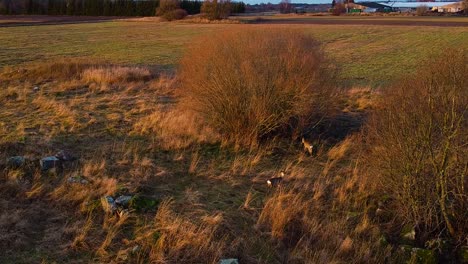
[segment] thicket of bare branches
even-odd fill
[[[189,108],[201,113],[207,122],[221,133],[226,140],[245,145],[256,144],[260,138],[297,132],[324,116],[332,106],[334,91],[328,84],[330,74],[319,44],[316,40],[309,36],[294,31],[275,29],[252,29],[244,28],[207,37],[192,46],[181,63],[181,77],[185,102]]]
[[[466,176],[468,155],[467,113],[468,101],[468,56],[466,52],[450,50],[445,52],[441,58],[432,60],[413,76],[409,77],[390,89],[386,90],[382,97],[381,107],[371,118],[368,128],[369,138],[372,149],[368,160],[370,164],[372,177],[378,177],[382,188],[393,198],[398,210],[397,215],[402,216],[402,220],[416,227],[417,235],[420,242],[444,234],[460,242],[465,239],[468,226],[468,197]]]
[[[180,8],[180,4],[178,0],[161,0],[159,4],[159,6],[156,11],[156,14],[164,19],[169,21],[182,19],[188,15],[186,10]]]
[[[231,10],[231,5],[230,0],[205,0],[202,5],[201,8],[201,12],[204,16],[210,20],[216,20],[225,19],[229,17]]]

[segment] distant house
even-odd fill
[[[460,12],[464,10],[462,2],[458,2],[454,3],[447,3],[446,5],[434,7],[430,10],[435,11],[436,11],[440,13],[456,13]]]
[[[395,11],[406,12],[412,12],[416,10],[419,6],[427,6],[430,10],[440,12],[458,12],[462,10],[462,2],[384,2],[380,4],[383,4],[392,7]]]

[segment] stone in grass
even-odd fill
[[[72,176],[68,178],[68,183],[75,184],[75,183],[79,183],[84,185],[89,183],[89,181],[80,176]]]
[[[107,213],[112,214],[116,212],[117,208],[117,206],[114,199],[111,196],[101,197],[101,204],[103,208],[103,210]]]
[[[21,167],[25,164],[26,160],[25,157],[21,156],[14,156],[7,159],[7,165],[8,167],[17,168]]]
[[[40,163],[42,171],[47,171],[53,169],[58,169],[62,168],[62,164],[61,160],[54,156],[50,156],[50,157],[41,158]]]
[[[131,199],[132,201],[133,196],[125,195],[121,195],[123,196],[119,196],[115,201],[115,202],[118,206],[127,207],[129,206]]]
[[[77,158],[69,152],[64,150],[60,150],[55,156],[57,158],[62,161],[67,162],[75,161]]]
[[[239,263],[238,259],[231,258],[229,259],[222,259],[220,260],[220,264],[239,264]]]

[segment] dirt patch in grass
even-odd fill
[[[66,24],[81,23],[95,23],[105,21],[109,21],[121,19],[126,19],[123,17],[110,17],[80,16],[59,16],[25,15],[0,15],[0,27],[25,26],[48,25]]]

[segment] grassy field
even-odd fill
[[[103,60],[119,64],[153,65],[165,68],[175,68],[186,46],[197,36],[211,32],[239,26],[230,24],[226,25],[215,25],[139,22],[105,22],[107,23],[0,28],[0,42],[2,46],[0,53],[0,67],[16,65],[26,62],[38,62],[52,60],[62,57],[84,57]],[[287,25],[287,27],[301,30],[313,35],[324,43],[324,49],[343,71],[340,77],[342,82],[355,85],[369,85],[373,86],[384,85],[416,67],[420,57],[440,51],[440,47],[456,47],[465,45],[468,40],[468,29],[461,27],[405,27],[371,26],[321,25]],[[257,27],[270,27],[270,25],[251,25]]]
[[[313,25],[274,25],[306,32],[320,40],[327,55],[341,71],[338,86],[352,86],[338,95],[332,114],[307,135],[316,148],[312,156],[304,152],[300,139],[274,138],[260,147],[242,148],[226,143],[215,128],[208,126],[201,117],[185,109],[181,103],[181,85],[177,72],[180,59],[196,37],[239,27],[269,28],[273,25],[203,24],[115,21],[98,23],[0,28],[0,250],[0,263],[218,263],[221,258],[238,258],[240,263],[402,263],[428,253],[423,242],[402,240],[403,227],[396,223],[389,197],[374,191],[375,179],[364,172],[362,136],[359,132],[370,112],[377,108],[381,94],[372,88],[388,86],[407,73],[414,72],[422,60],[446,47],[467,47],[468,27]],[[63,170],[40,171],[39,159],[56,154],[60,150],[67,150],[79,159],[66,163]],[[103,196],[133,195],[132,205],[119,213],[106,213]],[[265,181],[281,172],[286,171],[284,188],[270,189]],[[8,158],[19,155],[27,158],[22,166],[12,166],[5,163]],[[69,180],[86,179],[84,184]],[[423,255],[422,263],[433,258]]]

